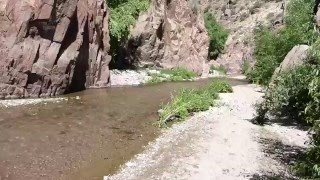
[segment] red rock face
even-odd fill
[[[133,57],[142,64],[153,64],[167,69],[179,67],[183,67],[193,71],[200,75],[202,74],[206,74],[209,70],[207,63],[208,50],[209,42],[209,38],[204,25],[203,12],[201,4],[192,4],[192,2],[199,2],[197,1],[167,0],[153,0],[151,7],[148,13],[139,17],[135,27],[132,32],[132,37],[129,41],[130,57]]]
[[[104,0],[8,0],[5,7],[5,12],[0,13],[0,47],[1,51],[0,60],[0,98],[15,98],[53,96],[76,91],[91,87],[106,87],[109,83],[109,63],[111,58],[108,54],[109,48],[108,11],[107,6]]]

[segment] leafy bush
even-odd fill
[[[165,81],[166,79],[166,77],[162,76],[161,76],[158,74],[151,74],[151,79],[146,82],[146,84],[157,84]]]
[[[267,119],[267,114],[273,115],[274,118],[290,120],[310,126],[310,131],[312,135],[312,143],[306,154],[304,159],[296,164],[293,168],[298,175],[305,176],[312,179],[320,177],[320,71],[320,39],[316,40],[319,36],[313,29],[313,14],[314,0],[293,0],[288,3],[287,14],[285,19],[286,27],[278,32],[273,32],[269,30],[263,29],[256,34],[256,45],[255,56],[257,60],[253,70],[248,73],[249,79],[267,85],[275,69],[283,59],[286,54],[290,51],[292,47],[298,44],[307,44],[312,45],[309,51],[307,62],[303,66],[297,67],[291,71],[280,73],[270,84],[264,98],[263,102],[257,106],[258,115],[256,119],[258,123],[264,123]]]
[[[209,50],[209,57],[215,59],[217,58],[220,53],[224,50],[225,44],[228,37],[228,32],[223,26],[218,23],[216,19],[212,14],[207,12],[204,16],[205,24],[210,39]]]
[[[151,74],[151,79],[146,83],[149,84],[156,84],[162,82],[173,82],[180,81],[191,80],[197,76],[195,73],[182,67],[170,70],[162,70],[159,72],[161,73]]]
[[[217,71],[223,74],[227,74],[227,72],[228,72],[226,68],[222,66],[217,66],[219,67],[212,65],[210,68],[210,72],[215,71]]]
[[[241,71],[244,75],[248,76],[250,73],[252,67],[251,66],[249,60],[244,60],[244,62],[243,62]]]
[[[293,0],[288,3],[287,8],[287,14],[285,18],[285,22],[286,26],[292,28],[296,31],[301,33],[300,35],[301,41],[305,42],[306,44],[310,44],[314,43],[317,38],[317,34],[314,31],[314,17],[313,10],[315,6],[315,0]]]
[[[127,38],[129,34],[130,30],[130,26],[134,25],[137,17],[139,16],[140,12],[146,11],[148,8],[150,3],[149,0],[114,0],[110,1],[107,1],[109,6],[110,8],[111,6],[110,21],[110,36],[115,38],[119,41],[123,38]]]
[[[264,27],[258,27],[255,36],[255,48],[254,55],[256,59],[256,63],[253,68],[247,76],[251,81],[261,84],[266,85],[268,84],[275,70],[283,60],[288,53],[295,45],[300,44],[312,44],[317,36],[313,30],[313,15],[312,15],[314,4],[314,0],[293,0],[289,2],[287,10],[287,15],[285,19],[286,26],[282,29],[278,31],[273,31]]]
[[[310,76],[311,66],[306,65],[297,68],[291,71],[282,73],[277,76],[273,81],[269,87],[265,95],[263,105],[258,106],[260,119],[265,121],[265,113],[268,112],[276,118],[280,119],[284,117],[286,118],[295,120],[302,123],[306,123],[305,118],[305,114],[304,112],[307,105],[311,100],[308,87],[312,80],[312,77]],[[259,123],[263,123],[261,120]]]
[[[306,44],[304,36],[293,28],[288,27],[283,29],[278,32],[273,32],[270,30],[263,27],[256,31],[255,40],[255,48],[254,55],[256,59],[256,63],[254,67],[250,73],[248,73],[248,78],[254,82],[260,84],[267,85],[269,82],[275,70],[280,64],[288,53],[295,45],[300,44]]]
[[[207,88],[208,91],[211,92],[225,93],[229,93],[233,92],[233,90],[231,86],[228,82],[224,81],[220,81],[222,80],[218,81],[213,81]]]
[[[297,120],[296,122],[311,126],[310,131],[312,135],[312,144],[305,155],[305,159],[297,163],[294,167],[295,172],[299,175],[314,178],[320,177],[320,102],[320,73],[319,42],[317,41],[310,49],[308,57],[308,60],[305,65],[296,68],[288,72],[281,73],[274,79],[265,95],[264,102],[257,107],[258,116],[256,120],[260,123],[264,123],[267,119],[265,113],[269,113],[278,119]]]
[[[257,109],[260,117],[264,117],[267,111],[279,118],[284,117],[288,117],[292,119],[299,120],[304,123],[313,124],[319,117],[320,103],[320,79],[319,81],[320,75],[319,71],[320,67],[320,37],[311,47],[309,50],[307,60],[305,64],[289,71],[283,72],[277,75],[271,83],[270,83],[264,98],[264,102],[259,105]]]
[[[223,81],[216,81],[212,83],[207,87],[199,90],[189,89],[184,89],[180,90],[176,96],[172,98],[171,102],[163,106],[159,113],[159,118],[158,125],[164,128],[169,121],[182,121],[186,119],[192,112],[196,112],[208,110],[210,106],[214,105],[214,100],[218,98],[218,93],[222,92],[226,93],[227,92],[232,92],[231,86],[227,83]]]
[[[106,1],[107,3],[109,8],[115,8],[122,4],[127,2],[129,0],[108,0]]]
[[[310,76],[314,77],[312,81],[309,85],[309,94],[308,94],[311,98],[305,110],[306,121],[313,125],[310,131],[312,134],[312,143],[305,156],[305,159],[297,163],[294,168],[295,172],[299,175],[308,177],[313,178],[320,178],[320,76],[319,65],[317,70],[316,68],[310,75]]]
[[[185,68],[182,68],[181,67],[171,70],[162,70],[161,73],[168,74],[172,76],[173,77],[181,77],[183,79],[191,79],[197,76],[195,73]]]
[[[109,27],[110,33],[110,52],[113,58],[110,66],[115,66],[115,67],[119,66],[116,61],[118,55],[120,50],[123,45],[123,44],[127,39],[130,33],[130,27],[135,24],[136,20],[140,13],[147,10],[149,6],[150,2],[149,0],[107,0],[107,3],[111,10],[110,17]]]

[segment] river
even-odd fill
[[[27,105],[0,109],[0,179],[13,180],[37,179],[55,180],[59,179],[78,180],[100,180],[106,175],[115,173],[120,166],[137,154],[143,151],[144,147],[161,133],[161,129],[154,125],[158,117],[157,112],[161,104],[166,103],[170,100],[170,95],[182,88],[199,88],[209,84],[210,79],[192,82],[163,83],[156,85],[133,87],[124,87],[104,89],[91,89],[65,96],[68,100],[52,103],[41,103],[34,105]],[[245,80],[227,79],[232,85],[247,84]]]

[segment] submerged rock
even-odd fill
[[[105,0],[67,0],[63,1],[55,0],[1,0],[2,5],[6,4],[5,8],[0,9],[2,11],[0,15],[0,47],[1,51],[0,60],[0,98],[12,98],[35,97],[53,96],[76,91],[91,87],[105,87],[109,85],[109,69],[108,65],[111,59],[107,52],[109,51],[109,40],[108,19],[109,13]]]

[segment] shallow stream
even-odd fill
[[[157,112],[162,103],[167,103],[170,99],[170,95],[182,88],[199,88],[209,84],[210,79],[193,82],[164,83],[150,86],[113,88],[105,89],[92,89],[67,95],[67,99],[60,102],[41,103],[37,104],[6,108],[0,108],[0,180],[15,180],[37,179],[55,180],[59,179],[76,180],[102,180],[104,175],[115,173],[120,166],[137,154],[143,151],[143,147],[159,135],[160,129],[153,124],[158,119]],[[227,79],[233,85],[248,84],[245,80]]]

